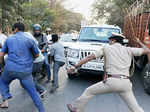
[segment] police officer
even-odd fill
[[[124,36],[122,35],[113,33],[113,35],[109,38],[109,42],[110,46],[105,46],[94,54],[88,56],[82,60],[72,68],[68,69],[68,72],[74,72],[77,68],[91,60],[104,56],[105,58],[105,70],[106,72],[104,80],[105,78],[105,80],[91,86],[86,89],[81,96],[77,99],[76,100],[73,105],[71,104],[67,104],[67,106],[70,112],[83,112],[85,107],[85,106],[92,97],[99,94],[110,93],[114,92],[118,93],[128,106],[131,111],[134,112],[144,112],[144,111],[138,104],[133,93],[132,88],[132,84],[129,79],[129,70],[131,63],[132,57],[135,56],[141,56],[142,54],[146,54],[150,53],[149,50],[148,50],[141,48],[134,48],[122,46]]]
[[[33,34],[35,38],[36,38],[38,42],[38,46],[45,58],[44,65],[45,68],[48,74],[48,81],[52,80],[51,79],[51,75],[50,66],[48,59],[47,51],[48,45],[47,37],[43,34],[42,33],[42,29],[40,25],[39,24],[35,24],[33,27]]]

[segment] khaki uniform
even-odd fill
[[[81,96],[74,102],[73,107],[77,108],[77,112],[83,112],[85,106],[92,97],[99,94],[110,93],[114,92],[118,93],[128,106],[131,111],[132,112],[144,112],[144,111],[138,104],[133,93],[132,88],[132,84],[129,79],[117,78],[113,78],[111,77],[107,79],[106,83],[100,82],[91,86],[87,88]],[[104,55],[105,53],[106,63],[105,61],[106,72],[107,74],[118,75],[124,75],[129,76],[129,70],[131,63],[132,57],[134,56],[138,56],[142,55],[143,49],[141,48],[137,48],[125,47],[118,43],[115,43],[115,44],[108,46],[104,47],[102,51],[102,49],[96,52],[95,55],[96,57],[100,57]]]

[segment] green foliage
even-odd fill
[[[7,28],[11,27],[17,20],[22,21],[25,23],[27,31],[28,30],[32,30],[32,26],[37,23],[41,25],[43,29],[44,31],[46,27],[52,27],[50,28],[54,31],[52,32],[68,32],[72,30],[77,30],[78,32],[80,28],[80,24],[82,19],[82,15],[77,13],[75,13],[64,8],[64,6],[62,5],[65,0],[0,0],[0,28],[1,28],[5,31],[7,31],[11,30]]]
[[[127,8],[137,0],[96,0],[94,4],[93,5],[93,12],[97,12],[96,13],[95,19],[97,20],[101,20],[100,19],[104,18],[108,21],[105,21],[109,24],[115,24],[121,27],[122,29],[123,25],[123,20],[125,13],[124,15],[125,8]]]
[[[49,8],[47,4],[49,4],[45,1],[41,0],[35,0],[37,1],[33,1],[32,3],[29,2],[25,3],[22,5],[23,15],[24,20],[27,27],[27,29],[31,29],[33,24],[37,24],[37,23],[41,25],[44,30],[46,27],[50,27],[52,23],[56,17],[56,15],[54,11]]]

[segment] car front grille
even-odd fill
[[[88,55],[92,55],[90,54],[94,53],[94,51],[81,51],[81,59],[82,59],[88,56]]]
[[[81,51],[80,54],[81,52],[80,57],[80,59],[82,59],[88,56],[89,55],[93,54],[94,53],[96,52],[94,51]],[[92,62],[104,62],[104,61],[103,57],[101,60],[101,58],[97,58],[97,59],[92,60]]]

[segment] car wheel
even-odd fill
[[[76,75],[77,74],[73,74],[69,73],[67,74],[69,79],[74,79]]]
[[[150,67],[149,69],[150,65],[148,64],[147,64],[144,69],[143,72],[143,77],[142,75],[143,79],[143,83],[145,92],[149,94],[150,96],[150,69],[149,71]]]

